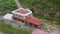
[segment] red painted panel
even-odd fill
[[[15,16],[12,17],[17,20],[22,20],[26,22],[31,23],[36,25],[40,25],[44,23],[43,22],[34,17],[29,17],[25,19],[20,18]]]
[[[40,25],[44,23],[43,22],[34,17],[29,17],[26,19],[24,20],[26,21],[36,25]]]

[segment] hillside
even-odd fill
[[[7,24],[5,24],[7,23],[2,20],[0,20],[0,31],[1,31],[5,34],[31,34],[31,31],[30,30],[22,29],[18,27]]]
[[[45,23],[54,27],[54,26],[59,29],[60,29],[60,0],[19,0],[19,1],[23,7],[24,8],[28,8],[32,11],[34,16],[38,18],[39,18],[39,20],[43,21]],[[4,21],[0,20],[0,31],[1,31],[6,34],[31,34],[31,31],[30,30],[22,29],[18,27],[13,26],[5,23]],[[12,11],[18,8],[17,7],[15,0],[0,0],[0,16],[3,15],[5,15],[7,13],[11,13],[11,11]]]
[[[59,23],[56,24],[60,24],[59,21],[60,23],[60,1],[58,0],[19,0],[22,5],[24,8],[28,8],[31,9],[34,15],[39,18],[43,18],[44,19],[54,21]],[[11,11],[17,9],[17,4],[16,6],[15,0],[4,0],[6,1],[2,0],[0,2],[0,14],[4,14],[3,15],[7,13],[11,13]]]
[[[17,9],[17,7],[15,1],[16,0],[0,0],[0,11],[1,13],[0,14],[4,14],[3,15],[7,13],[11,13],[11,11]]]
[[[60,24],[60,1],[58,0],[20,0],[20,2],[24,8],[28,8],[32,10],[33,13],[36,17],[41,18],[55,22],[58,22],[54,24]]]

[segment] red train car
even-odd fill
[[[32,11],[31,11],[28,9],[19,8],[19,9],[12,11],[13,16],[11,16],[15,19],[26,23],[26,24],[33,25],[40,28],[40,26],[44,25],[43,24],[43,22],[39,20],[35,17],[32,15]]]

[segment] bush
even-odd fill
[[[31,7],[31,5],[33,1],[34,0],[19,0],[22,5],[24,8],[28,8],[30,5]]]
[[[47,16],[44,16],[44,19],[49,20],[53,20],[53,19]]]
[[[16,0],[4,0],[0,1],[0,9],[3,10],[12,10],[17,8],[15,1]]]
[[[60,22],[57,22],[54,24],[59,25],[60,25]]]
[[[15,1],[16,0],[1,0],[0,3],[0,10],[1,14],[5,14],[17,8]]]

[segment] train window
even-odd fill
[[[16,16],[18,17],[17,13]]]
[[[18,15],[19,17],[21,16],[19,15]]]
[[[14,16],[16,15],[14,14],[13,14]]]
[[[31,16],[31,15],[32,14],[28,15]]]
[[[27,16],[26,17],[27,19]]]
[[[28,15],[27,15],[26,18],[30,16]]]
[[[19,17],[17,14],[15,15],[18,17]]]

